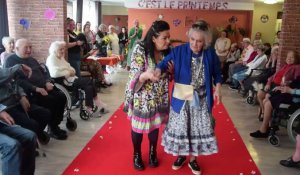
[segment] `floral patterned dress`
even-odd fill
[[[192,61],[192,80],[191,84],[194,88],[194,92],[198,97],[197,104],[194,103],[195,98],[191,101],[186,100],[180,112],[181,113],[177,113],[171,108],[169,116],[169,120],[165,129],[163,133],[162,140],[162,144],[166,153],[171,154],[175,156],[182,155],[182,156],[191,155],[195,156],[202,155],[209,155],[218,152],[218,148],[212,124],[212,119],[211,115],[208,111],[208,106],[206,96],[205,80],[204,71],[203,56],[193,56]]]
[[[155,64],[150,57],[150,55],[146,56],[144,48],[141,43],[140,43],[135,46],[131,58],[131,68],[125,94],[124,110],[128,115],[128,119],[131,119],[132,131],[139,133],[148,133],[157,128],[159,128],[164,118],[168,113],[169,109],[168,88],[168,78],[162,78],[156,82],[152,82],[148,80],[142,85],[139,82],[139,76],[148,69],[152,69],[155,68]]]

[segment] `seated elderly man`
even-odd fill
[[[25,174],[29,175],[33,175],[35,170],[35,159],[36,139],[36,135],[31,131],[19,126],[15,124],[15,121],[6,110],[8,109],[8,106],[2,104],[2,99],[0,105],[0,153],[2,154],[1,158],[2,164],[2,174],[5,175],[9,174],[18,175]],[[10,78],[10,77],[15,75],[20,71],[26,72],[27,76],[29,76],[31,71],[24,66],[16,65],[17,66],[7,69],[7,70],[0,68],[0,76],[1,88],[3,82],[7,82]],[[29,119],[26,115],[24,119]],[[5,96],[4,94],[0,96]]]
[[[33,103],[38,104],[50,110],[51,112],[51,118],[49,123],[50,135],[52,137],[60,140],[64,140],[68,137],[66,131],[59,128],[59,125],[63,118],[64,109],[66,102],[66,98],[64,94],[54,87],[48,75],[40,65],[37,60],[30,55],[32,50],[30,42],[26,39],[20,39],[16,41],[16,50],[15,54],[9,56],[6,61],[4,65],[5,67],[9,67],[13,66],[17,64],[24,64],[28,66],[32,69],[32,76],[27,80],[22,80],[19,85],[24,89],[27,94],[30,94],[30,101]]]
[[[27,98],[26,94],[23,90],[18,84],[20,79],[25,78],[23,73],[20,73],[20,65],[16,65],[9,69],[4,69],[0,68],[0,103],[6,107],[4,111],[14,118],[15,123],[25,128],[35,132],[41,142],[43,142],[45,138],[43,132],[46,126],[50,119],[50,111],[44,108],[34,104],[30,104]],[[31,72],[31,69],[27,66],[23,65],[22,67],[27,67]]]

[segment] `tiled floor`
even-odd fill
[[[91,120],[85,121],[81,120],[78,115],[78,110],[73,112],[72,117],[78,122],[78,129],[74,132],[69,132],[69,138],[65,141],[60,141],[52,139],[49,144],[43,147],[43,149],[46,153],[46,157],[37,157],[36,174],[39,175],[60,175],[68,165],[96,132],[110,116],[120,105],[124,98],[124,90],[128,75],[127,71],[119,70],[118,72],[111,76],[114,85],[108,89],[104,89],[100,96],[107,105],[110,113],[106,114],[101,118],[92,118]],[[227,86],[223,86],[222,90],[223,96],[223,102],[226,108],[233,120],[251,155],[255,161],[263,175],[300,175],[300,169],[296,169],[286,168],[279,165],[279,160],[286,158],[291,155],[295,147],[288,139],[284,128],[278,133],[281,140],[281,147],[274,147],[268,143],[266,139],[254,139],[249,136],[250,132],[257,130],[261,123],[257,119],[257,106],[253,106],[246,104],[244,99],[239,96],[236,91],[229,90]],[[234,155],[234,150],[231,151]],[[65,127],[63,122],[62,126]]]

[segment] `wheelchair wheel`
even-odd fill
[[[70,131],[75,131],[77,128],[77,122],[74,120],[70,118],[68,118],[66,124],[66,128]]]
[[[288,135],[291,141],[292,140],[295,144],[296,140],[296,137],[297,133],[295,131],[296,126],[299,124],[300,120],[300,109],[296,110],[292,115],[291,113],[290,117],[288,121],[287,128]]]
[[[253,105],[254,103],[254,98],[252,96],[248,96],[247,99],[247,103]]]
[[[84,120],[88,120],[90,117],[90,113],[89,115],[88,111],[84,110],[80,110],[80,118]]]
[[[50,136],[47,132],[43,131],[38,139],[39,139],[40,144],[44,145],[48,144],[50,140]]]
[[[268,140],[270,144],[276,147],[280,146],[280,141],[279,137],[275,135],[272,135],[268,137]]]
[[[64,113],[64,117],[68,117],[67,118],[70,116],[70,112],[72,105],[72,99],[69,92],[68,91],[65,87],[57,83],[54,83],[55,87],[59,89],[59,90],[63,92],[67,99],[67,103],[66,104]]]

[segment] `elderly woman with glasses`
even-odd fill
[[[171,50],[171,51],[157,67],[154,74],[155,77],[159,77],[161,73],[166,71],[168,67],[168,62],[172,61],[174,65],[174,88],[172,92],[171,106],[169,116],[169,120],[163,133],[162,142],[166,153],[178,156],[172,167],[173,171],[181,168],[186,160],[186,156],[190,156],[190,160],[188,164],[194,174],[201,174],[201,170],[196,161],[196,157],[200,155],[210,155],[218,152],[218,148],[213,126],[212,110],[214,96],[220,103],[221,97],[221,80],[220,61],[213,48],[209,46],[211,41],[211,33],[207,22],[201,20],[192,25],[188,32],[189,43],[178,46]],[[216,86],[213,95],[213,84]]]

